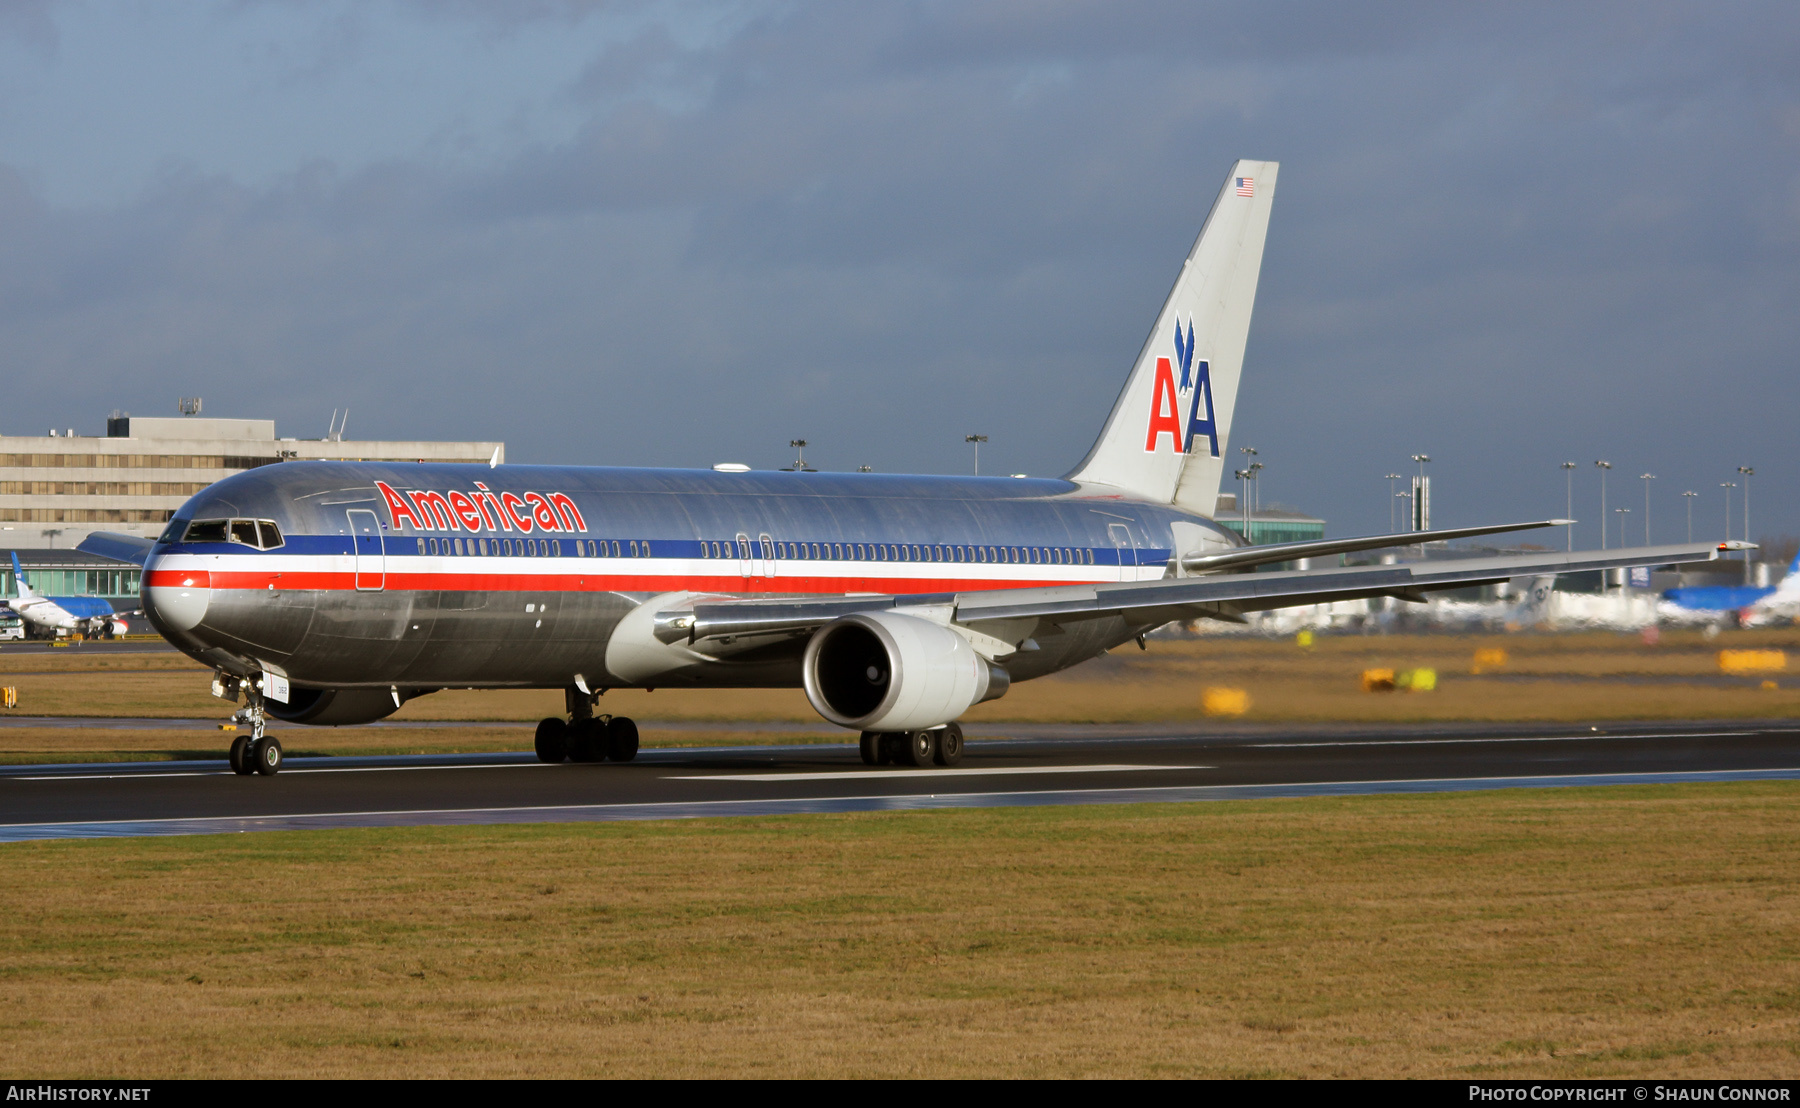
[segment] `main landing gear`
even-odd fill
[[[587,763],[606,761],[627,762],[634,759],[639,749],[639,735],[635,722],[628,717],[607,715],[595,716],[592,710],[599,694],[584,693],[572,686],[566,690],[566,702],[571,719],[567,721],[556,717],[545,718],[536,726],[535,751],[539,761],[555,764],[566,760]]]
[[[232,715],[233,722],[251,727],[249,735],[240,735],[233,740],[228,757],[231,768],[235,774],[272,776],[279,772],[283,761],[282,747],[278,739],[266,733],[266,716],[261,692],[247,683],[244,689],[246,696],[246,706]]]
[[[953,722],[943,727],[930,730],[891,733],[862,732],[860,745],[861,759],[867,765],[904,765],[924,768],[931,766],[953,767],[961,761],[964,747],[963,731],[957,723]]]

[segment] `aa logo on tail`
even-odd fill
[[[1174,341],[1176,360],[1180,366],[1180,380],[1177,386],[1170,357],[1157,357],[1145,452],[1156,453],[1161,436],[1167,435],[1177,453],[1191,453],[1196,435],[1207,437],[1211,457],[1220,457],[1210,380],[1209,361],[1194,362],[1195,341],[1191,317],[1184,335],[1180,320],[1175,322]],[[1188,413],[1184,432],[1180,415],[1184,400]]]

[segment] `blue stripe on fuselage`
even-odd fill
[[[653,558],[701,559],[701,543],[729,543],[738,537],[806,545],[808,557],[786,561],[809,561],[813,543],[907,545],[907,558],[829,560],[939,562],[941,558],[911,557],[911,546],[1081,550],[1083,565],[1159,565],[1169,558],[1169,523],[1181,521],[1208,527],[1234,546],[1237,539],[1217,524],[1174,508],[1100,494],[1063,480],[755,471],[740,474],[690,470],[337,462],[290,462],[239,473],[194,496],[177,514],[177,519],[251,517],[275,519],[283,529],[285,544],[270,553],[344,556],[352,553],[346,510],[373,510],[384,523],[387,555],[427,553],[411,527],[396,528],[373,484],[381,480],[399,491],[474,492],[479,484],[496,493],[564,493],[578,506],[586,529],[580,532],[428,531],[434,539],[559,539],[568,558],[572,539],[620,541],[623,556],[632,540],[649,542]],[[249,555],[255,548],[227,543],[160,546],[162,553]]]

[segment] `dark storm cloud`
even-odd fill
[[[562,95],[587,118],[575,136],[475,168],[410,157],[347,173],[321,161],[266,187],[174,169],[130,205],[67,210],[10,174],[0,179],[0,330],[15,378],[5,431],[97,421],[107,406],[162,412],[177,394],[205,393],[209,410],[278,416],[285,433],[320,434],[330,408],[353,405],[352,435],[505,437],[514,460],[672,464],[782,460],[787,439],[804,435],[827,466],[961,470],[968,430],[993,436],[983,461],[1012,470],[1060,473],[1086,450],[1232,158],[1271,157],[1284,163],[1233,443],[1261,448],[1269,494],[1328,516],[1336,533],[1386,525],[1386,474],[1420,448],[1434,454],[1440,523],[1561,513],[1561,459],[1616,461],[1615,488],[1646,469],[1660,473],[1658,512],[1673,527],[1682,486],[1704,491],[1703,511],[1723,512],[1716,485],[1746,460],[1759,466],[1759,519],[1790,521],[1800,512],[1792,422],[1800,191],[1795,16],[1784,6],[1580,5],[951,5],[696,6],[614,37]],[[580,4],[470,14],[505,35],[512,19],[579,20]]]

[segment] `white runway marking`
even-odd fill
[[[1103,764],[1061,766],[891,770],[877,768],[853,771],[740,774],[723,773],[685,776],[668,776],[664,780],[720,780],[762,782],[783,782],[872,778],[887,779],[918,777],[943,778],[969,776],[1027,775],[1105,772],[1204,770],[1217,767],[1198,765],[1163,765]]]
[[[519,762],[463,765],[349,767],[283,768],[280,775],[411,771],[454,769],[535,768],[542,768],[548,764]],[[19,775],[18,780],[47,781],[164,778],[202,776],[235,776],[229,768],[219,770],[158,772],[154,771],[124,774]]]
[[[1592,733],[1552,736],[1520,737],[1368,740],[1355,740],[1257,743],[1243,744],[1248,748],[1285,748],[1354,747],[1397,745],[1442,745],[1552,742],[1662,738],[1742,737],[1760,734],[1753,731],[1681,733],[1653,735]]]

